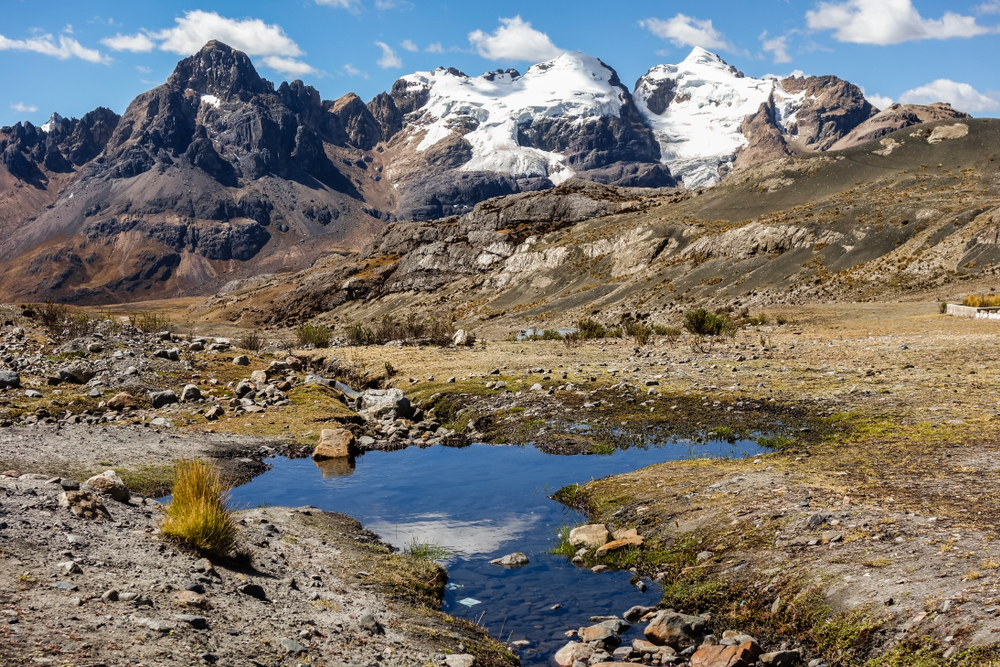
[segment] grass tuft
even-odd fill
[[[204,554],[224,557],[232,551],[236,543],[237,529],[233,515],[228,503],[229,493],[217,470],[209,463],[198,461],[178,461],[175,466],[172,497],[162,529],[164,533],[182,539]]]
[[[420,542],[414,537],[409,545],[404,548],[404,553],[409,556],[420,560],[433,561],[443,560],[452,554],[450,550],[436,543],[430,542]]]

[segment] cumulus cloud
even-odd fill
[[[475,51],[481,56],[490,60],[511,60],[533,62],[539,62],[552,59],[562,54],[565,50],[557,48],[547,34],[534,29],[529,22],[524,21],[519,15],[512,18],[500,18],[501,25],[490,35],[479,30],[469,33],[468,38]]]
[[[820,2],[814,10],[806,11],[807,26],[814,30],[833,30],[835,39],[842,42],[882,45],[886,45],[915,40],[970,37],[990,32],[994,29],[978,24],[975,17],[962,15],[947,10],[940,19],[927,19],[921,16],[910,0],[846,0],[842,2]]]
[[[906,104],[927,104],[935,102],[943,102],[950,103],[956,109],[968,112],[991,112],[1000,111],[1000,101],[976,91],[971,85],[946,79],[938,79],[922,86],[906,91],[899,96],[899,102]]]
[[[61,60],[65,60],[75,57],[90,62],[107,64],[111,60],[97,50],[84,47],[75,39],[64,35],[60,35],[57,42],[52,34],[45,34],[25,39],[10,39],[0,34],[0,51],[12,50],[33,52],[54,57]]]
[[[156,44],[150,37],[143,33],[139,33],[134,35],[123,35],[119,33],[112,37],[102,39],[101,43],[111,49],[116,51],[147,52],[151,51],[155,48]]]
[[[402,48],[406,50],[411,52],[415,52],[419,51],[419,47],[410,39],[405,39],[401,44]]]
[[[375,45],[379,47],[382,51],[382,57],[376,62],[382,69],[396,68],[402,67],[403,63],[392,48],[384,42],[375,42]]]
[[[249,18],[240,20],[223,17],[216,13],[195,10],[186,13],[183,17],[175,19],[177,26],[150,34],[153,38],[161,42],[159,48],[164,51],[187,55],[197,52],[210,40],[215,39],[223,42],[250,55],[276,55],[290,57],[300,56],[304,53],[299,46],[285,34],[281,27],[275,24],[266,24],[262,20]]]
[[[639,25],[656,36],[668,40],[678,47],[700,47],[711,50],[722,50],[734,53],[735,49],[722,33],[715,29],[711,20],[701,20],[678,13],[675,17],[665,20],[653,18],[640,21]]]
[[[343,70],[350,76],[354,77],[359,76],[367,80],[369,77],[367,73],[353,66],[352,64],[348,63],[343,66]]]
[[[444,53],[444,48],[440,42],[436,42],[429,45],[425,50],[426,52],[431,53]]]
[[[871,94],[865,93],[865,97],[869,102],[880,110],[884,110],[894,103],[892,98],[877,94]]]
[[[788,53],[787,35],[768,39],[768,34],[765,30],[759,38],[762,43],[762,49],[766,52],[772,53],[773,59],[773,63],[778,64],[791,62],[792,59]]]
[[[18,113],[34,113],[38,111],[38,107],[33,105],[27,105],[19,101],[19,102],[10,104],[11,109]]]
[[[116,51],[147,52],[155,48],[182,55],[189,55],[198,51],[208,42],[214,39],[222,42],[251,56],[259,56],[265,66],[286,76],[300,76],[317,73],[316,69],[296,57],[305,54],[297,43],[285,34],[282,28],[276,24],[267,24],[259,19],[248,18],[240,20],[227,18],[213,12],[195,10],[175,19],[176,26],[158,31],[145,31],[132,35],[117,35],[102,40],[103,44]]]
[[[286,76],[302,76],[310,74],[315,74],[318,72],[313,67],[304,62],[296,59],[273,55],[263,57],[262,61],[264,65]]]

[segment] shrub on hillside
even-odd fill
[[[332,336],[332,329],[326,326],[320,325],[310,325],[306,324],[296,329],[296,339],[299,346],[304,347],[311,345],[316,348],[324,348],[329,347]]]
[[[702,308],[686,311],[684,318],[684,328],[691,333],[700,336],[717,336],[736,332],[736,326],[726,314],[717,314]]]

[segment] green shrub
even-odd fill
[[[625,335],[629,336],[635,339],[637,345],[645,345],[649,340],[654,330],[639,322],[625,320],[621,327]]]
[[[170,330],[171,326],[170,318],[165,315],[151,311],[139,311],[134,313],[130,313],[128,317],[131,325],[135,328],[145,333],[153,333]]]
[[[267,342],[262,333],[256,329],[243,334],[236,342],[236,346],[241,349],[254,352],[259,352],[265,347]]]
[[[948,305],[947,302],[942,302],[940,303],[939,304],[939,313],[942,314],[946,314]]]
[[[182,539],[204,554],[224,557],[232,551],[235,545],[238,531],[232,512],[228,505],[228,489],[223,483],[217,470],[209,463],[198,461],[178,461],[175,466],[172,496],[162,528],[162,533]]]
[[[300,326],[296,331],[296,337],[298,345],[304,347],[310,345],[316,348],[324,348],[329,347],[333,330],[327,326],[321,325],[307,325]],[[348,339],[350,336],[350,326],[348,332]]]
[[[703,336],[716,336],[735,333],[736,327],[728,315],[713,313],[703,308],[686,311],[684,318],[684,328],[692,334]]]
[[[582,339],[594,339],[605,338],[609,336],[608,330],[605,326],[590,318],[578,320],[576,325],[579,330],[579,337]]]

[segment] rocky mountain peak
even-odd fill
[[[744,78],[744,74],[728,63],[720,56],[701,47],[694,47],[687,57],[676,68],[681,70],[699,67],[706,67],[719,70],[740,78]]]
[[[202,95],[210,95],[224,102],[234,97],[247,102],[253,95],[273,91],[271,84],[259,76],[250,59],[246,54],[216,40],[211,40],[198,53],[179,62],[167,82],[169,86],[183,90],[192,90]]]

